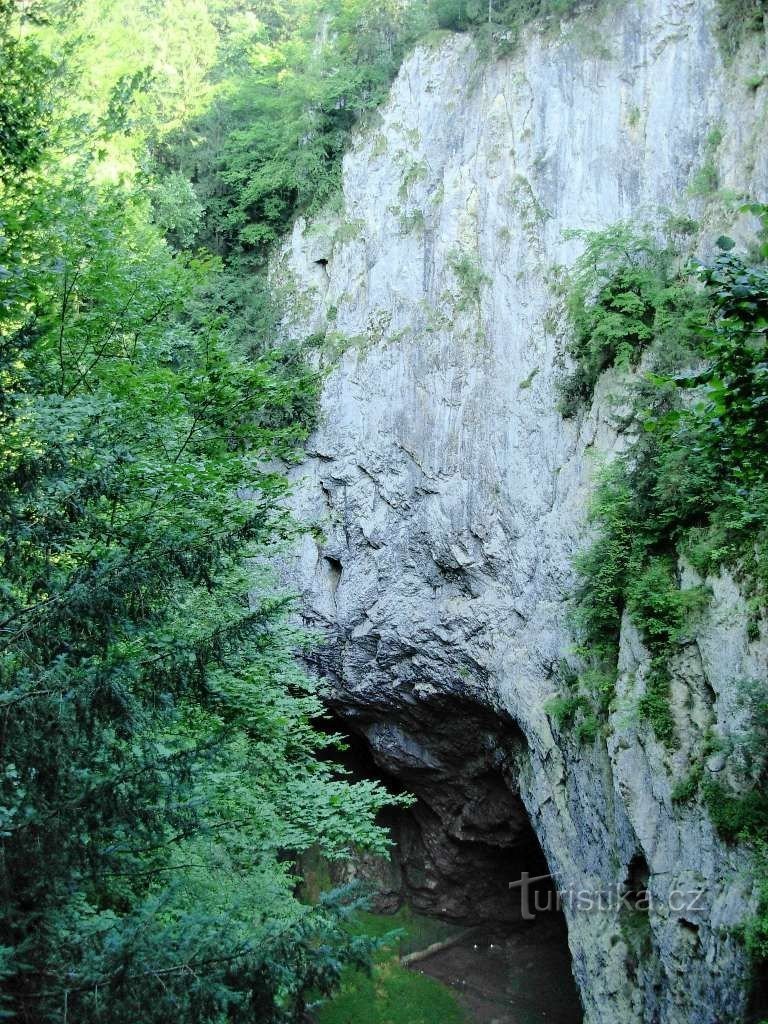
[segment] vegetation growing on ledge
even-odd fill
[[[600,371],[617,363],[636,368],[645,355],[645,367],[629,390],[631,410],[626,422],[635,436],[627,451],[603,473],[591,511],[598,537],[576,562],[581,577],[574,622],[584,669],[577,684],[571,679],[561,704],[549,708],[554,715],[580,723],[590,736],[592,716],[604,716],[612,698],[622,617],[626,612],[640,631],[652,658],[638,709],[666,745],[676,744],[669,694],[669,664],[688,636],[708,598],[701,587],[681,588],[678,568],[683,557],[704,577],[727,565],[741,580],[757,619],[765,614],[768,595],[768,368],[768,279],[766,235],[753,260],[735,253],[732,240],[720,238],[720,253],[709,265],[697,264],[676,272],[674,253],[621,227],[590,236],[572,278],[569,307],[574,329],[573,354],[577,367],[563,385],[564,410],[569,413],[589,398]],[[765,207],[751,206],[747,211],[767,222]]]
[[[569,413],[589,398],[600,371],[619,362],[636,369],[642,357],[646,368],[634,377],[626,423],[635,437],[625,452],[602,475],[591,511],[598,536],[577,561],[580,578],[574,621],[582,672],[561,671],[563,695],[548,703],[547,712],[563,727],[572,727],[579,742],[592,741],[605,718],[614,697],[620,629],[625,612],[639,630],[651,657],[638,709],[662,743],[673,748],[678,741],[670,703],[670,667],[709,598],[702,587],[682,587],[679,567],[683,557],[704,577],[726,566],[737,578],[754,614],[749,637],[756,640],[768,608],[768,207],[754,204],[743,210],[762,219],[760,242],[750,257],[737,254],[731,238],[718,239],[719,255],[708,264],[696,263],[676,272],[674,253],[620,228],[590,237],[574,274],[570,298],[576,368],[564,387],[564,408]],[[720,747],[713,735],[706,738],[689,774],[676,785],[673,798],[684,803],[699,796],[723,839],[750,843],[763,876],[768,865],[768,759],[764,756],[768,702],[761,680],[750,709],[754,733],[743,788],[737,793],[706,775],[705,759]],[[742,929],[746,947],[758,962],[768,960],[768,887],[761,885],[758,912]]]
[[[558,24],[565,17],[572,14],[597,8],[602,0],[433,0],[433,7],[440,27],[457,31],[473,30],[479,33],[482,45],[491,47],[499,54],[509,53],[517,43],[525,26],[535,22],[543,28]]]
[[[483,271],[478,260],[470,253],[457,248],[448,255],[448,263],[455,277],[458,288],[456,309],[463,312],[472,309],[479,309],[481,301],[483,287],[489,283],[490,279]]]
[[[721,47],[726,57],[732,57],[743,41],[751,35],[763,32],[768,21],[768,0],[718,0],[716,12],[716,27]]]
[[[688,354],[695,343],[695,335],[701,316],[702,298],[689,280],[681,279],[676,270],[677,255],[673,249],[659,247],[651,237],[639,235],[624,224],[599,232],[584,235],[585,249],[571,273],[567,307],[572,330],[569,352],[575,364],[574,371],[561,382],[561,411],[568,417],[591,399],[596,384],[603,371],[614,366],[624,369],[636,369],[643,353],[653,343],[665,351],[670,367],[675,354]]]

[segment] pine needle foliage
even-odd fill
[[[141,180],[97,183],[100,155],[86,147],[62,148],[76,133],[47,129],[50,92],[65,112],[70,79],[19,33],[11,11],[0,23],[0,49],[16,70],[0,143],[0,218],[3,224],[0,300],[0,933],[3,1015],[30,1022],[300,1021],[308,1000],[335,988],[344,964],[365,965],[375,944],[343,926],[353,899],[342,892],[310,908],[298,902],[292,864],[310,846],[336,858],[355,845],[382,850],[385,838],[373,821],[386,796],[374,783],[351,783],[333,763],[332,740],[315,727],[323,706],[293,657],[306,640],[287,624],[287,599],[276,590],[264,565],[295,528],[285,511],[286,479],[275,467],[294,460],[311,424],[318,379],[298,360],[273,349],[248,359],[222,341],[220,319],[200,313],[199,289],[216,287],[218,261],[202,252],[180,252],[161,235]]]

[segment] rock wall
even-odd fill
[[[607,398],[618,382],[606,373],[591,409],[572,421],[558,415],[555,382],[563,364],[565,325],[557,286],[580,246],[563,232],[689,212],[703,221],[701,245],[730,228],[717,197],[691,198],[688,188],[706,161],[715,161],[722,188],[764,197],[768,183],[765,87],[746,83],[765,56],[760,39],[749,43],[732,66],[723,67],[713,34],[711,5],[693,0],[641,0],[571,21],[553,36],[532,32],[514,57],[490,62],[480,59],[469,36],[445,36],[409,56],[374,122],[358,132],[343,165],[343,210],[296,226],[273,265],[274,282],[289,300],[286,334],[322,333],[333,364],[322,394],[322,419],[297,478],[297,512],[322,530],[304,541],[289,569],[309,621],[329,634],[320,663],[334,708],[349,718],[386,770],[417,782],[443,833],[456,836],[473,791],[449,781],[468,761],[506,781],[512,807],[519,794],[559,886],[573,890],[631,886],[639,872],[658,901],[639,925],[634,912],[590,913],[565,905],[573,964],[589,1024],[715,1024],[742,1019],[747,964],[731,930],[754,905],[748,856],[719,842],[703,808],[676,806],[670,797],[706,727],[727,735],[741,729],[738,681],[768,677],[765,640],[750,640],[744,605],[729,579],[715,581],[713,606],[695,641],[681,653],[674,684],[675,712],[685,740],[676,754],[666,754],[634,711],[648,657],[629,622],[623,630],[619,700],[609,739],[580,746],[556,730],[543,705],[557,690],[557,665],[571,644],[565,616],[573,582],[572,557],[585,540],[585,507],[596,465],[620,445]],[[667,905],[669,890],[703,890],[701,901],[681,914]],[[495,781],[483,827],[507,828]],[[452,763],[443,741],[448,734],[470,741]]]

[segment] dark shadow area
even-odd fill
[[[394,843],[391,859],[360,856],[351,868],[336,869],[335,882],[357,877],[375,889],[374,910],[390,914],[406,903],[418,912],[467,927],[466,938],[412,966],[456,989],[473,1022],[577,1024],[583,1017],[573,977],[564,915],[553,909],[535,913],[535,920],[524,919],[520,887],[509,887],[525,873],[541,880],[529,891],[529,908],[556,906],[545,857],[516,786],[522,759],[527,756],[527,744],[517,724],[468,701],[440,701],[402,721],[381,721],[358,715],[331,718],[326,727],[347,737],[347,748],[339,758],[355,777],[379,780],[393,793],[409,792],[417,798],[411,807],[384,810],[379,823],[388,828]],[[627,883],[639,891],[643,884],[642,865],[637,865]]]
[[[488,725],[498,725],[481,709],[464,705],[435,720],[429,746],[392,723],[366,723],[366,733],[348,732],[348,723],[334,716],[327,724],[329,731],[344,733],[347,749],[340,754],[341,763],[356,777],[382,781],[391,793],[409,792],[417,798],[410,808],[386,809],[379,820],[390,831],[394,844],[391,867],[369,863],[361,865],[362,876],[380,891],[376,909],[393,910],[405,900],[417,911],[465,924],[521,921],[520,889],[509,887],[525,873],[540,880],[535,887],[551,891],[547,862],[519,794],[515,791],[516,761],[526,747],[518,727],[510,726],[506,753],[489,740]],[[474,723],[471,717],[480,715],[484,721]]]
[[[746,1024],[759,1024],[768,1018],[768,963],[762,962],[754,967],[752,977]]]
[[[626,899],[638,909],[647,909],[648,887],[650,874],[648,864],[642,853],[636,853],[632,858],[628,866],[626,879],[624,884],[625,888]]]
[[[561,914],[551,913],[539,917],[536,922],[525,928],[510,926],[487,926],[474,931],[465,940],[417,964],[421,971],[450,987],[456,992],[471,1024],[578,1024],[583,1018],[579,995],[572,974],[565,922]]]
[[[337,559],[326,555],[323,560],[327,569],[330,589],[332,594],[335,594],[340,583],[343,571],[343,564]]]

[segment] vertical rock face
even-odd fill
[[[570,22],[554,40],[532,33],[513,58],[485,63],[467,36],[449,36],[409,56],[374,124],[359,132],[344,163],[342,212],[297,225],[274,264],[274,283],[293,292],[286,332],[299,336],[322,331],[335,358],[322,395],[322,419],[296,481],[298,514],[321,528],[323,540],[306,537],[289,570],[309,620],[329,634],[321,659],[332,705],[366,738],[378,763],[419,792],[437,823],[430,835],[469,839],[513,834],[522,801],[558,885],[571,891],[647,886],[655,901],[651,911],[588,912],[565,903],[574,970],[590,1024],[711,1024],[742,1019],[746,963],[732,929],[753,907],[748,858],[719,841],[702,807],[674,805],[670,794],[707,728],[729,735],[739,731],[738,682],[768,675],[765,644],[749,639],[745,606],[729,579],[714,580],[714,602],[695,642],[681,651],[673,688],[682,749],[668,755],[634,711],[648,657],[629,622],[623,630],[619,700],[609,739],[582,746],[556,731],[543,706],[557,691],[557,665],[571,644],[565,615],[573,586],[572,556],[585,540],[585,508],[596,463],[619,445],[606,400],[613,383],[606,374],[590,411],[566,422],[555,409],[565,330],[557,286],[580,244],[563,236],[568,229],[595,229],[626,219],[660,224],[669,212],[694,212],[708,227],[702,243],[730,225],[717,220],[717,203],[690,199],[686,190],[704,163],[715,161],[722,188],[764,197],[768,180],[765,86],[750,90],[746,80],[758,61],[755,42],[725,69],[712,34],[710,4],[698,0],[643,0]],[[703,891],[683,912],[672,891]],[[439,851],[424,871],[440,874]]]

